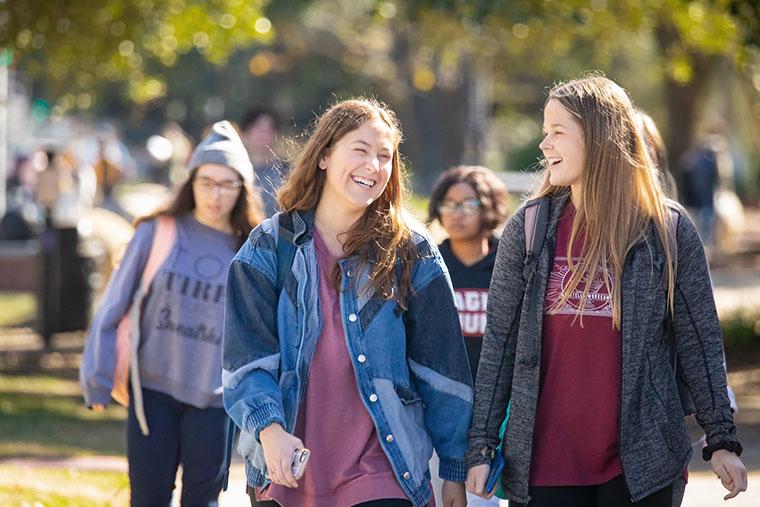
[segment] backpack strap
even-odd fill
[[[544,244],[548,226],[550,197],[546,196],[530,201],[526,204],[524,229],[525,233],[525,256],[523,268],[523,280],[526,286],[535,273],[540,252]],[[536,280],[532,281],[528,302],[530,334],[538,335],[538,303],[539,295]],[[531,365],[538,364],[538,353],[534,342],[529,341],[527,354]]]
[[[296,251],[293,241],[293,224],[292,215],[288,213],[278,212],[272,216],[273,233],[276,247],[277,269],[276,292],[278,299],[282,291],[285,279],[292,266]],[[227,430],[225,451],[223,463],[217,481],[222,475],[222,488],[225,492],[228,488],[229,474],[235,438],[239,429],[233,420],[229,418]]]
[[[526,202],[524,221],[525,249],[525,256],[523,270],[523,278],[526,282],[534,270],[537,263],[538,257],[544,242],[548,226],[549,210],[549,197],[546,196]]]
[[[156,227],[150,253],[145,267],[142,274],[140,286],[133,301],[130,311],[131,336],[130,351],[130,379],[132,386],[132,395],[136,417],[142,433],[147,436],[149,431],[144,409],[141,384],[139,373],[138,354],[142,305],[143,300],[149,292],[152,281],[171,251],[176,239],[176,222],[174,217],[159,215],[156,220]]]

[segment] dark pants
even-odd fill
[[[408,500],[400,499],[380,499],[361,503],[352,507],[412,507],[412,503]],[[274,501],[262,501],[260,502],[256,501],[253,488],[248,487],[247,491],[251,500],[251,507],[279,507],[278,503]]]
[[[149,428],[149,436],[142,435],[132,404],[130,405],[127,424],[127,452],[131,493],[131,506],[136,507],[166,507],[171,501],[178,465],[183,464],[181,506],[186,507],[204,507],[216,505],[222,485],[221,480],[215,481],[223,461],[226,442],[227,420],[224,408],[200,409],[180,402],[168,395],[143,388],[144,407]]]
[[[630,496],[622,476],[620,476],[604,484],[595,486],[545,487],[530,487],[531,500],[527,505],[509,501],[510,507],[552,507],[556,506],[571,507],[671,507],[672,501],[672,486],[667,487],[652,494],[637,502],[631,502]]]

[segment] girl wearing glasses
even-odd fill
[[[696,408],[696,419],[708,438],[702,454],[732,498],[748,487],[726,389],[722,341],[704,250],[694,225],[679,206],[666,199],[653,169],[627,92],[609,79],[594,75],[553,86],[544,107],[543,139],[539,146],[544,155],[545,177],[535,196],[547,214],[537,213],[529,227],[525,206],[516,212],[502,233],[495,263],[470,436],[468,490],[489,497],[484,489],[490,458],[499,441],[499,430],[508,402],[511,410],[501,446],[506,465],[501,479],[511,506],[669,507],[674,503],[673,484],[682,478],[692,452],[671,355],[674,348]],[[541,230],[539,219],[545,226],[546,235],[534,237],[537,255],[531,271],[526,268],[526,234]]]
[[[474,166],[458,166],[448,170],[439,177],[431,194],[428,215],[429,223],[437,219],[449,237],[438,246],[451,278],[455,295],[455,300],[467,352],[473,383],[476,378],[486,320],[486,313],[489,286],[496,256],[497,239],[493,232],[508,219],[508,197],[506,187],[496,174],[484,167]],[[487,501],[468,492],[468,506],[499,505],[498,497]]]
[[[456,303],[474,383],[476,377],[484,330],[489,286],[495,259],[498,240],[493,232],[508,219],[508,197],[506,187],[496,174],[484,167],[474,166],[458,166],[448,170],[439,177],[431,194],[428,213],[430,222],[437,219],[449,237],[438,246],[452,280]]]
[[[440,477],[444,480],[443,495],[447,507],[464,507],[466,433],[471,414],[471,381],[450,284],[442,259],[421,225],[410,221],[404,211],[403,167],[398,149],[402,132],[393,112],[373,99],[341,101],[322,114],[277,196],[282,211],[255,229],[230,266],[224,337],[224,403],[231,417],[242,430],[239,449],[246,459],[246,473],[253,505],[316,507],[424,507],[432,498],[428,463],[434,447],[441,458]],[[312,455],[303,477],[297,481],[291,468],[294,452],[307,447]]]
[[[169,505],[178,465],[183,464],[181,505],[215,505],[222,486],[215,478],[223,460],[226,430],[226,418],[221,395],[221,344],[227,267],[237,250],[261,218],[261,207],[251,190],[253,169],[239,136],[230,123],[224,121],[213,125],[210,133],[194,151],[189,162],[189,175],[167,207],[137,221],[135,233],[117,270],[110,281],[89,333],[80,373],[81,384],[87,405],[100,412],[110,403],[112,391],[117,399],[114,373],[116,358],[117,328],[126,314],[137,318],[139,332],[132,332],[130,338],[134,342],[130,368],[127,450],[132,506]],[[159,243],[169,247],[147,290],[142,290],[143,272]]]

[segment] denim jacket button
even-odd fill
[[[388,443],[392,443],[394,440],[394,438],[392,434],[388,434],[385,438]]]
[[[349,269],[348,271],[347,269],[346,276],[350,278],[353,274],[352,270]]]
[[[348,317],[348,320],[351,322],[356,322],[357,318],[356,314],[355,313],[351,313]]]
[[[363,364],[364,363],[366,362],[366,356],[363,354],[359,354],[357,357],[358,362]]]
[[[374,393],[372,393],[369,397],[370,402],[376,402],[378,400],[378,396]]]
[[[404,480],[409,480],[411,478],[411,474],[409,472],[405,472],[402,477],[403,477]]]

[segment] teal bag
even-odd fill
[[[497,452],[502,452],[502,448],[504,435],[506,429],[509,416],[510,412],[511,402],[507,407],[504,420],[502,423],[499,434],[500,443],[497,448]],[[505,492],[502,488],[501,479],[497,480],[497,488],[496,486],[495,496],[501,499],[507,499]]]

